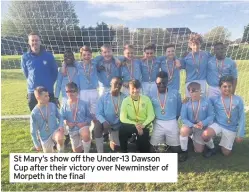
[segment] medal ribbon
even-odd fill
[[[218,59],[216,59],[216,65],[220,78],[222,74],[222,70],[224,66],[224,60],[220,61],[222,62],[221,68],[219,62],[218,63]]]
[[[197,66],[195,58],[194,55],[193,51],[192,53],[192,57],[193,63],[196,68],[196,72],[199,73],[201,60],[202,58],[201,51],[199,51],[198,64]]]
[[[66,67],[66,72],[70,83],[71,82],[72,82],[74,77],[76,73],[76,71],[74,67],[73,70],[74,68],[74,72],[71,79],[70,76],[68,69]]]
[[[138,122],[139,106],[140,104],[140,97],[139,95],[138,102],[138,108],[136,109],[134,102],[134,101],[131,97],[133,105],[135,111],[136,117],[136,122]]]
[[[168,60],[166,58],[166,65],[169,76],[169,81],[171,81],[173,77],[175,65],[175,59],[173,62],[172,68],[171,72],[168,64]]]
[[[86,67],[86,63],[85,65],[83,61],[83,66],[84,72],[88,80],[89,81],[90,81],[91,67],[92,63],[88,64],[89,68],[88,73],[87,75]]]
[[[195,111],[194,106],[194,105],[192,101],[191,102],[193,113],[194,121],[197,122],[198,116],[199,115],[200,103],[201,103],[199,99],[197,108]]]
[[[111,94],[112,102],[114,107],[115,113],[118,117],[119,113],[119,109],[120,103],[120,95],[119,93],[117,105],[115,103],[112,95]]]
[[[233,98],[231,94],[230,99],[229,110],[227,110],[223,97],[221,96],[222,103],[224,107],[226,115],[229,121],[231,117],[232,106],[232,102]]]
[[[77,99],[76,105],[74,109],[72,107],[70,103],[69,106],[70,104],[70,109],[73,114],[73,118],[74,122],[76,121],[76,117],[78,110],[78,105],[79,99]]]
[[[167,97],[167,92],[166,90],[164,98],[163,103],[161,101],[159,95],[159,91],[157,91],[158,100],[160,105],[161,110],[164,110],[165,108],[166,101]]]
[[[149,75],[149,79],[151,79],[152,68],[153,68],[154,63],[154,59],[152,59],[152,63],[150,68],[149,63],[148,59],[147,58],[146,62],[148,69]]]
[[[41,109],[39,106],[38,108],[40,112],[40,113],[42,116],[42,118],[46,123],[48,126],[49,112],[49,108],[47,103],[46,108],[46,117],[48,118],[45,118],[44,114],[43,114]]]

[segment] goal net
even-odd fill
[[[84,22],[88,17],[80,17],[81,13],[76,11],[77,2],[63,1],[21,1],[17,2],[9,2],[5,8],[8,9],[2,17],[1,55],[2,81],[2,103],[3,115],[17,115],[29,113],[26,103],[25,97],[26,91],[26,82],[20,68],[20,59],[22,54],[28,50],[27,36],[31,31],[35,31],[40,34],[42,43],[46,50],[53,53],[59,66],[63,59],[62,55],[65,50],[71,50],[75,53],[75,57],[79,60],[79,50],[84,45],[90,46],[94,52],[94,56],[98,55],[100,47],[104,44],[111,44],[115,55],[122,55],[124,44],[134,44],[136,55],[142,55],[144,45],[150,42],[156,44],[156,56],[164,55],[163,46],[170,43],[175,44],[176,52],[177,56],[179,57],[188,50],[188,39],[190,34],[195,33],[202,34],[204,42],[201,49],[212,52],[212,47],[215,42],[219,41],[224,43],[227,47],[226,55],[237,61],[238,71],[238,82],[236,94],[242,96],[245,102],[245,106],[249,106],[249,94],[248,90],[249,86],[249,47],[248,43],[249,35],[248,31],[243,33],[244,28],[241,29],[240,38],[235,38],[231,30],[237,26],[240,20],[234,16],[228,25],[222,25],[224,18],[213,18],[213,22],[210,22],[210,26],[204,22],[212,17],[205,14],[193,15],[193,13],[189,13],[188,17],[193,16],[194,22],[187,22],[181,26],[177,23],[177,17],[172,16],[165,18],[172,20],[175,25],[170,24],[168,27],[165,23],[158,27],[151,27],[154,23],[148,23],[146,28],[140,28],[128,27],[127,21],[133,21],[128,19],[124,21],[122,25],[113,24],[108,21],[101,22],[91,27],[83,27],[79,24]],[[131,8],[125,13],[127,17],[134,12],[146,14],[142,9],[144,5],[135,5],[131,2],[128,2]],[[25,109],[10,109],[13,102],[10,97],[16,101],[17,105],[25,105]],[[183,70],[181,73],[181,93],[184,97],[184,88],[185,74]],[[151,4],[151,9],[147,4],[147,12],[151,15],[156,6]],[[200,12],[205,13],[208,8],[204,6],[200,6]],[[188,2],[182,2],[182,7],[187,6]],[[242,23],[246,30],[248,23]],[[116,7],[119,1],[113,2]],[[222,11],[223,5],[218,8]],[[235,5],[234,12],[238,9]],[[202,28],[195,26],[204,26]],[[14,98],[16,94],[18,98]]]

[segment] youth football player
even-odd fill
[[[181,111],[181,117],[183,124],[180,133],[180,140],[182,152],[179,157],[180,161],[186,161],[188,156],[188,137],[193,133],[193,140],[194,148],[195,152],[200,153],[204,152],[204,146],[207,145],[209,149],[214,149],[214,144],[212,139],[206,143],[201,136],[203,132],[207,127],[209,125],[213,123],[214,115],[213,107],[210,101],[205,97],[201,97],[201,87],[199,83],[195,82],[191,82],[187,87],[191,97],[190,100],[183,104]],[[214,150],[207,150],[203,156],[208,157],[214,154]]]
[[[235,61],[234,62],[231,58],[225,57],[226,48],[224,44],[220,42],[219,42],[214,45],[214,52],[215,56],[211,57],[208,63],[207,74],[207,82],[209,86],[208,91],[208,96],[210,97],[220,95],[219,81],[221,77],[226,76],[233,76],[234,80],[232,93],[234,94],[236,89],[238,73]]]
[[[136,143],[138,151],[143,152],[141,153],[146,153],[150,151],[150,146],[149,139],[150,127],[152,120],[154,120],[155,116],[152,104],[148,96],[140,95],[141,84],[140,81],[135,79],[129,81],[129,86],[130,96],[126,97],[123,101],[121,106],[120,119],[123,124],[119,132],[120,147],[122,152],[127,152],[127,144],[128,138],[132,136],[134,132],[137,136],[137,141]]]
[[[101,47],[101,56],[98,56],[94,59],[97,64],[98,77],[99,81],[99,96],[103,95],[103,93],[108,93],[110,90],[110,83],[113,77],[117,77],[120,76],[120,70],[119,61],[113,57],[113,54],[111,45],[105,44]]]
[[[119,118],[120,116],[120,110],[123,99],[127,96],[120,92],[120,91],[122,84],[122,80],[118,77],[113,77],[111,81],[111,89],[109,93],[106,93],[102,96],[100,98],[98,102],[96,114],[96,117],[98,121],[95,123],[95,127],[94,132],[97,150],[98,153],[102,153],[104,152],[103,147],[103,133],[106,134],[110,133],[110,146],[113,151],[118,151],[119,149],[120,144],[119,139],[119,129],[120,129],[122,125]]]
[[[170,147],[171,151],[176,153],[181,152],[179,138],[179,129],[177,121],[180,115],[181,107],[181,99],[180,95],[176,89],[169,90],[167,87],[168,80],[168,76],[166,72],[162,71],[157,74],[156,83],[157,87],[156,90],[150,93],[150,97],[155,113],[155,119],[153,122],[153,130],[150,142],[152,146],[151,151],[154,152],[153,150],[156,145],[165,143]]]
[[[129,95],[129,81],[135,79],[139,80],[141,83],[141,62],[140,60],[135,58],[134,53],[134,47],[131,45],[125,45],[124,48],[124,56],[118,57],[118,59],[122,64],[120,70],[121,73],[121,77],[123,81],[123,85],[120,91],[127,95]]]
[[[208,142],[211,138],[220,133],[221,133],[221,140],[219,144],[221,148],[222,153],[226,156],[231,154],[232,148],[235,140],[238,143],[242,142],[245,135],[245,117],[244,106],[242,98],[236,95],[233,95],[233,91],[234,79],[232,76],[223,76],[220,80],[219,84],[221,92],[221,95],[215,97],[211,97],[211,100],[214,107],[215,116],[214,123],[209,126],[202,134],[204,141]]]
[[[30,130],[33,142],[35,147],[37,151],[40,151],[42,146],[42,148],[44,153],[52,153],[54,145],[55,141],[57,144],[57,148],[58,152],[64,152],[64,134],[63,121],[61,116],[58,110],[56,105],[53,103],[49,102],[49,94],[47,89],[43,87],[39,86],[35,89],[34,93],[36,98],[38,102],[36,106],[34,108],[31,113],[30,124]],[[39,136],[41,142],[41,146],[38,140]],[[38,136],[37,135],[38,132]]]
[[[144,56],[141,60],[141,64],[142,82],[142,87],[143,93],[144,95],[148,95],[150,91],[155,85],[156,76],[159,71],[160,67],[160,60],[153,54],[155,54],[156,46],[153,44],[147,44],[144,48]]]
[[[187,54],[181,61],[181,68],[186,70],[186,97],[190,97],[189,91],[187,89],[188,84],[192,82],[196,82],[200,84],[201,85],[201,89],[202,95],[206,96],[206,85],[207,69],[208,61],[211,56],[208,52],[201,50],[202,38],[199,34],[192,34],[189,40],[189,44],[188,44],[192,51]]]
[[[66,85],[66,93],[68,97],[68,100],[62,105],[61,112],[62,117],[65,122],[65,123],[69,128],[69,133],[71,141],[72,147],[73,152],[79,153],[82,152],[82,144],[83,142],[84,153],[88,153],[90,150],[91,142],[90,137],[90,133],[89,128],[92,118],[90,114],[88,104],[84,101],[80,100],[78,97],[78,89],[77,85],[73,82],[71,82]]]
[[[179,91],[180,85],[180,72],[181,66],[180,61],[176,58],[175,51],[175,46],[172,44],[168,45],[167,44],[164,48],[165,52],[165,56],[160,57],[161,63],[161,70],[166,72],[168,75],[168,81],[167,88],[170,90],[174,89],[178,91]]]

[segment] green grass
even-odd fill
[[[26,86],[26,81],[22,72],[20,69],[12,69],[10,70],[1,70],[2,80],[2,86],[1,84],[2,92],[2,115],[18,115],[29,114],[29,110],[27,104],[26,93],[27,95]],[[246,106],[249,106],[249,94],[248,90],[249,86],[249,61],[245,61],[241,60],[243,61],[237,61],[239,74],[238,85],[237,84],[236,94],[241,95],[244,100]],[[184,83],[185,77],[185,73],[183,70],[181,73],[181,87],[180,91],[182,95],[182,97],[184,97],[185,89]]]
[[[235,144],[234,147],[232,156],[228,157],[224,157],[219,153],[209,159],[204,159],[201,155],[190,152],[189,159],[185,162],[179,164],[179,173],[178,182],[169,184],[155,183],[148,183],[144,184],[138,183],[109,183],[87,184],[82,183],[80,184],[72,184],[68,183],[64,184],[38,184],[40,183],[30,184],[21,183],[19,184],[9,183],[9,153],[29,153],[29,149],[32,144],[29,132],[29,121],[19,120],[14,121],[6,120],[2,120],[2,157],[2,168],[1,170],[2,178],[1,182],[3,191],[43,191],[47,190],[56,191],[75,191],[79,190],[84,191],[92,190],[97,191],[164,191],[198,191],[212,191],[216,190],[229,191],[245,191],[249,189],[249,168],[248,164],[249,154],[249,137],[248,133],[249,129],[249,114],[247,114],[247,134],[245,140],[240,144]]]

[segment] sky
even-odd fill
[[[242,37],[244,28],[249,22],[249,1],[207,1],[203,2],[187,1],[142,1],[138,0],[134,1],[130,0],[105,0],[107,1],[99,0],[87,0],[85,1],[73,1],[76,13],[80,21],[80,26],[95,26],[97,22],[104,22],[111,25],[123,25],[132,29],[139,28],[163,28],[184,27],[188,27],[191,31],[201,33],[199,34],[204,34],[214,27],[223,26],[231,33],[231,41]],[[2,2],[1,3],[2,16],[8,12],[8,8],[9,2]]]

